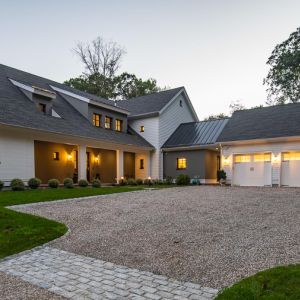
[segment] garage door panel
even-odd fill
[[[285,186],[296,187],[300,187],[300,161],[298,160],[291,160],[289,161],[283,161],[281,165],[281,185]]]

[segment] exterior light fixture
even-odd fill
[[[273,155],[272,160],[273,163],[279,163],[280,161],[280,159],[279,154],[277,155]]]
[[[122,176],[119,178],[122,180],[124,180],[124,177]]]
[[[72,161],[72,155],[70,154],[67,155],[67,160],[70,161]]]
[[[225,166],[229,166],[230,165],[230,161],[229,157],[223,157],[223,165]]]
[[[99,164],[100,158],[99,160],[99,155],[97,155],[96,157],[95,155],[94,162],[97,164]]]

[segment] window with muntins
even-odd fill
[[[108,129],[112,129],[112,118],[111,117],[107,117],[106,115],[105,120],[105,128]]]
[[[99,114],[93,113],[93,125],[97,127],[100,127],[101,124],[100,119],[101,121],[101,115]]]
[[[177,158],[177,168],[178,170],[185,169],[186,169],[187,163],[187,162],[186,158]]]
[[[144,169],[144,159],[140,159],[140,169]]]
[[[116,119],[115,124],[115,130],[121,132],[122,130],[123,121],[122,120]]]

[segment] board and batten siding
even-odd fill
[[[272,153],[271,158],[272,168],[271,173],[272,178],[271,179],[272,185],[281,185],[281,153],[289,151],[300,151],[300,142],[285,142],[283,143],[271,143],[257,144],[245,145],[227,146],[223,146],[222,151],[222,166],[225,171],[227,175],[227,179],[229,183],[232,183],[233,175],[233,159],[235,154],[250,154],[268,152]],[[224,159],[228,161],[224,165]]]
[[[23,137],[22,135],[16,134],[12,135],[8,134],[1,130],[0,133],[0,180],[4,181],[5,185],[9,185],[11,180],[14,178],[19,178],[26,182],[31,178],[35,176],[34,163],[34,143],[33,139]]]

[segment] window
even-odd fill
[[[270,162],[271,160],[271,154],[269,153],[262,153],[260,154],[254,154],[254,162]]]
[[[179,102],[180,107],[182,107],[183,106],[182,101],[181,99]]]
[[[250,162],[251,160],[251,156],[247,154],[248,155],[235,155],[234,162],[237,163],[243,163]]]
[[[38,110],[43,113],[45,114],[46,112],[46,104],[40,103],[38,103]]]
[[[300,152],[284,152],[286,153],[282,153],[282,160],[285,161],[289,161],[300,160]]]
[[[59,160],[59,152],[53,152],[53,160]]]
[[[140,167],[138,168],[143,169],[144,169],[144,159],[140,159]]]
[[[116,119],[115,124],[115,130],[121,132],[122,130],[123,121],[122,120]]]
[[[141,126],[140,127],[140,132],[144,132],[145,128],[143,125]]]
[[[105,128],[108,129],[112,129],[112,118],[106,116],[105,119]]]
[[[93,113],[93,125],[97,127],[100,127],[101,124],[100,119],[101,121],[101,115],[99,114]]]
[[[186,162],[186,158],[177,158],[177,169],[186,169],[187,164]]]

